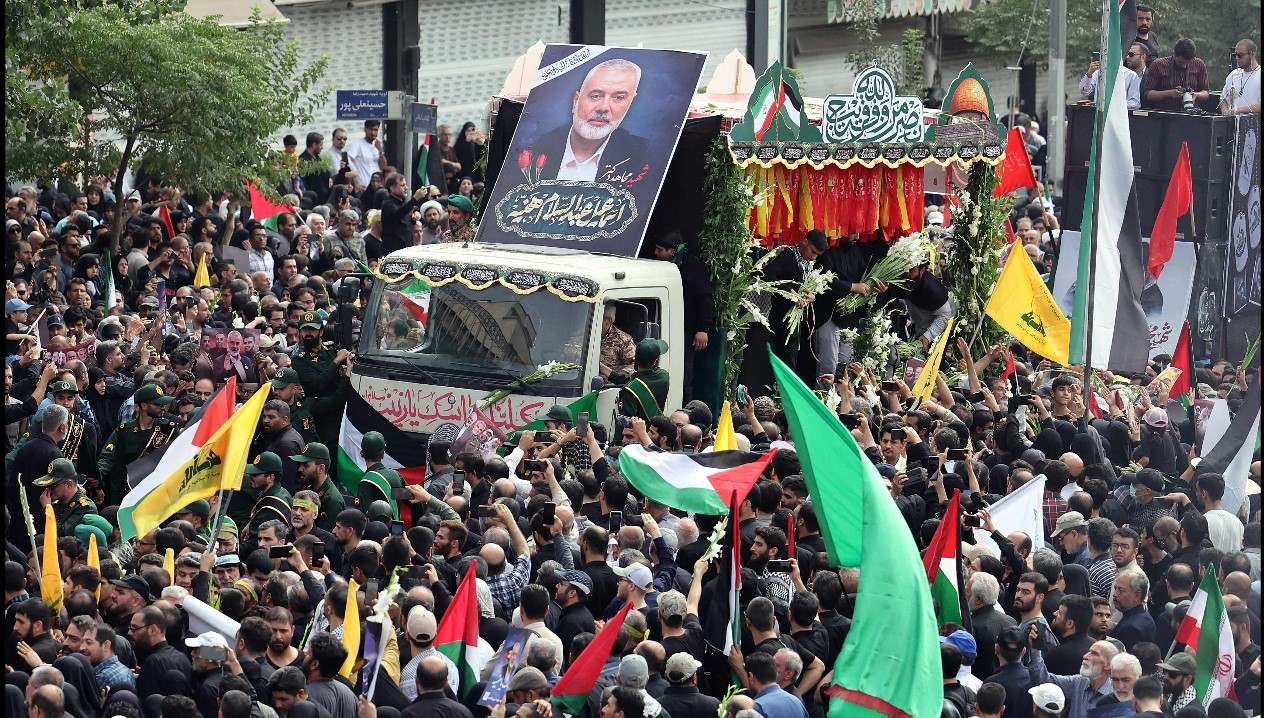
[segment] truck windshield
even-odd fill
[[[435,288],[422,279],[406,278],[377,288],[360,347],[363,353],[384,358],[399,356],[415,367],[429,372],[486,375],[489,368],[495,375],[523,375],[550,361],[584,365],[593,309],[592,303],[565,301],[544,288],[529,294],[519,294],[497,282],[476,291],[455,280]],[[578,370],[555,376],[554,380],[574,382],[580,378]]]

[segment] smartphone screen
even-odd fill
[[[610,517],[609,521],[610,531],[616,531],[623,526],[623,515],[621,511],[611,511],[609,515]]]
[[[542,515],[542,521],[544,526],[550,526],[554,523],[555,519],[556,503],[549,501],[551,502],[545,502],[541,513]]]
[[[589,421],[589,412],[580,412],[578,415],[576,425],[576,436],[585,437],[587,436]]]
[[[465,471],[453,471],[452,492],[455,495],[463,494],[465,481]]]

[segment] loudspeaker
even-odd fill
[[[1234,118],[1217,115],[1196,115],[1141,110],[1129,112],[1129,121],[1134,169],[1139,174],[1165,177],[1171,175],[1183,142],[1188,142],[1192,176],[1195,182],[1222,180],[1228,175],[1234,135]],[[1095,107],[1091,105],[1070,105],[1068,109],[1067,155],[1066,168],[1068,173],[1073,169],[1087,169],[1093,139]]]
[[[1146,112],[1131,112],[1129,118],[1134,170],[1141,173],[1158,175],[1170,172],[1171,163],[1164,169],[1166,158],[1164,121]],[[1088,167],[1094,132],[1095,107],[1091,105],[1072,105],[1067,107],[1068,113],[1067,153],[1066,166],[1068,174],[1072,169],[1084,169]],[[1179,152],[1180,142],[1175,145]],[[1175,161],[1174,153],[1171,162]]]
[[[1227,236],[1227,221],[1228,183],[1222,180],[1212,181],[1200,180],[1196,178],[1193,183],[1194,193],[1194,234],[1190,236],[1189,218],[1183,215],[1177,222],[1177,240],[1202,242],[1209,240],[1222,244]],[[1138,214],[1142,236],[1150,236],[1156,217],[1165,197],[1169,178],[1143,175],[1135,175],[1134,182],[1138,205]],[[1084,204],[1088,173],[1085,168],[1068,168],[1064,178],[1062,227],[1069,230],[1081,230]]]

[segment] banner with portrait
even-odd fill
[[[545,47],[540,65],[510,145],[507,159],[488,199],[478,231],[477,241],[564,247],[636,257],[654,205],[681,132],[706,59],[706,53],[645,49],[550,44]]]
[[[1236,137],[1232,159],[1228,205],[1229,255],[1226,259],[1226,283],[1224,295],[1224,315],[1232,317],[1247,312],[1258,313],[1260,306],[1261,256],[1260,244],[1261,232],[1260,143],[1261,122],[1259,112],[1236,116]]]
[[[255,328],[229,329],[209,328],[203,330],[201,338],[201,354],[199,364],[204,360],[210,364],[212,378],[219,384],[226,382],[229,377],[236,376],[238,385],[257,385],[260,380],[256,356],[259,352],[260,338],[260,330]]]
[[[1172,257],[1165,265],[1159,279],[1155,280],[1147,271],[1145,277],[1146,283],[1142,292],[1141,303],[1149,325],[1150,358],[1161,354],[1172,355],[1175,351],[1181,328],[1187,317],[1197,265],[1196,246],[1191,242],[1176,241]],[[1078,256],[1081,236],[1079,231],[1063,231],[1061,235],[1060,252],[1061,259],[1054,275],[1051,290],[1060,309],[1068,318],[1072,315],[1077,278],[1074,258]],[[1148,256],[1149,237],[1143,238]]]
[[[465,421],[451,446],[450,451],[453,456],[467,452],[477,453],[486,459],[493,456],[508,437],[507,433],[483,411],[477,407],[472,407],[467,415]]]
[[[47,359],[59,368],[65,367],[67,363],[76,360],[83,362],[88,369],[96,367],[95,358],[95,348],[97,343],[95,339],[88,339],[87,341],[74,345],[63,346],[55,348],[46,347]]]

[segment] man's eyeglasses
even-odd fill
[[[1128,57],[1134,57],[1140,55],[1140,53],[1130,52],[1129,52],[1125,54]]]
[[[129,634],[143,630],[154,624],[147,624],[143,623],[138,625],[129,625],[128,630]]]
[[[1249,52],[1234,52],[1230,54],[1235,60],[1246,55],[1253,54]]]

